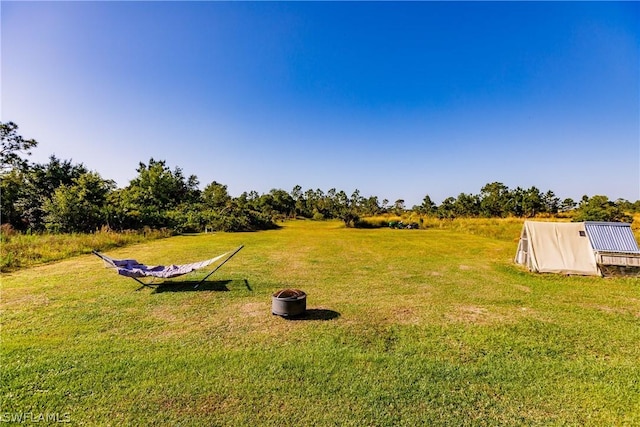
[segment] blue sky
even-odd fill
[[[45,163],[50,155],[82,164],[123,187],[136,176],[137,166],[153,157],[199,178],[202,188],[213,180],[226,184],[234,197],[251,189],[263,194],[273,188],[336,189],[391,200],[404,199],[408,207],[420,203],[427,193],[437,202],[464,192],[478,194],[485,183],[499,181],[511,188],[537,186],[541,191],[552,190],[561,198],[603,194],[612,199],[640,200],[640,2],[447,2],[1,2],[1,120],[17,122],[21,135],[40,141],[30,160]]]

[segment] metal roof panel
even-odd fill
[[[621,252],[630,253],[640,253],[640,250],[631,229],[630,224],[626,223],[598,222],[585,222],[585,228],[591,243],[594,250],[599,251]]]

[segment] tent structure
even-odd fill
[[[132,278],[144,286],[150,286],[151,283],[146,283],[141,280],[143,278],[151,278],[152,281],[156,279],[169,279],[181,276],[206,267],[220,261],[215,269],[209,273],[195,285],[196,288],[245,246],[241,245],[236,249],[207,260],[187,264],[162,266],[149,266],[139,262],[134,259],[125,259],[121,260],[112,258],[93,250],[93,253],[104,261],[106,267],[115,269],[120,275]]]
[[[526,266],[530,271],[580,275],[591,275],[600,276],[611,270],[609,266],[624,267],[640,267],[640,251],[633,235],[630,225],[626,223],[592,222],[569,223],[525,221],[522,229],[519,243],[515,258],[516,263]]]

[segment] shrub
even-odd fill
[[[69,234],[31,233],[14,233],[9,240],[0,245],[0,271],[5,272],[34,265],[41,263],[55,261],[77,255],[90,253],[93,249],[102,251],[134,243],[168,237],[173,234],[167,229],[158,230],[147,228],[142,231],[134,231],[114,232],[106,229],[93,233],[73,233]]]

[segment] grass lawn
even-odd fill
[[[345,229],[337,222],[294,221],[286,223],[282,229],[255,233],[222,233],[174,237],[108,251],[115,258],[133,257],[151,264],[181,263],[206,259],[245,243],[245,248],[196,291],[179,279],[155,289],[136,290],[139,284],[104,268],[98,257],[87,255],[3,275],[1,299],[0,423],[20,414],[30,418],[55,417],[79,425],[332,425],[356,426],[477,425],[640,425],[640,280],[533,275],[512,264],[520,228],[513,224],[513,239],[496,239],[446,230]],[[308,295],[306,319],[290,320],[271,315],[271,293],[288,286],[303,289]]]

